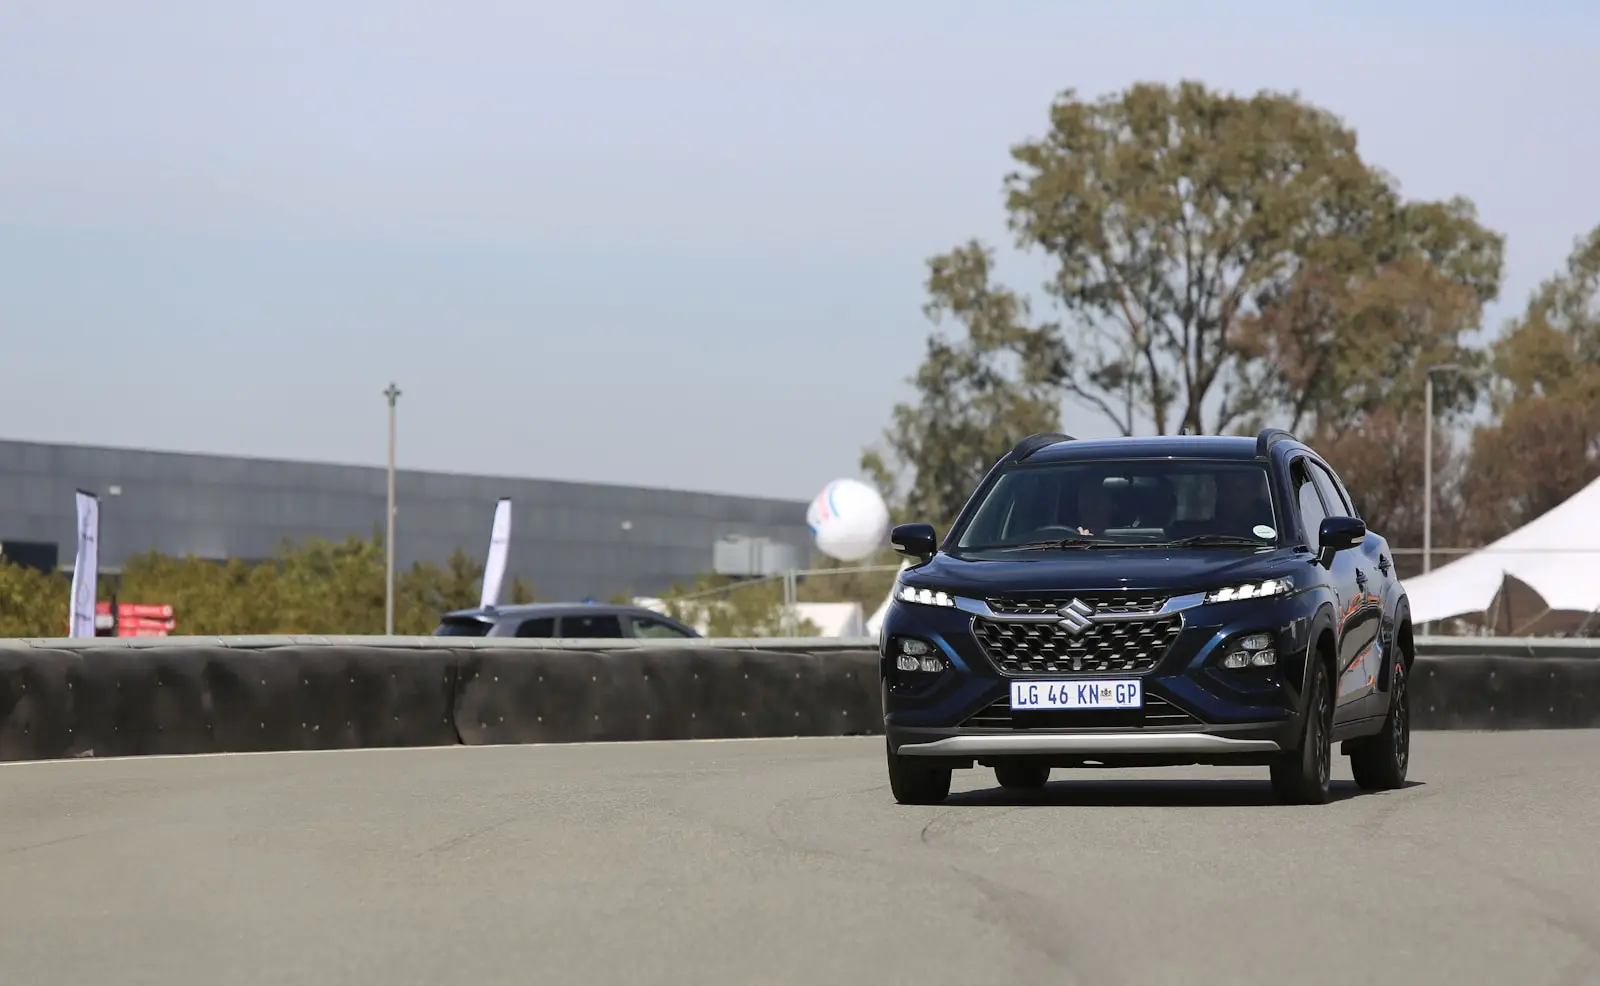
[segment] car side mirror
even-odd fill
[[[1364,542],[1367,530],[1363,520],[1350,517],[1326,517],[1320,523],[1318,540],[1321,547],[1321,553],[1325,563],[1331,562],[1333,556],[1341,552],[1355,548]]]
[[[911,523],[896,526],[891,532],[890,541],[897,552],[906,557],[921,561],[929,559],[937,552],[937,539],[935,530],[931,524],[923,523]]]

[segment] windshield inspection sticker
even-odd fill
[[[1274,539],[1276,535],[1275,529],[1269,526],[1263,525],[1258,525],[1253,528],[1253,533],[1259,538],[1266,540]]]

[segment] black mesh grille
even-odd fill
[[[1157,695],[1145,691],[1143,709],[1028,710],[1013,713],[1008,698],[1003,698],[969,717],[962,725],[971,728],[1020,729],[1062,729],[1079,728],[1096,729],[1142,727],[1193,727],[1200,724],[1195,717]]]
[[[1169,598],[1164,594],[1132,592],[1083,592],[1079,593],[1040,593],[988,598],[987,603],[995,613],[1035,615],[1054,613],[1075,599],[1079,599],[1093,607],[1096,614],[1148,612],[1160,609]]]
[[[1139,673],[1150,670],[1161,660],[1182,629],[1181,618],[1175,615],[1158,619],[1097,623],[1075,636],[1055,622],[1021,623],[976,618],[973,629],[986,655],[1000,673],[1015,676],[1051,674],[1072,675],[1115,673]]]

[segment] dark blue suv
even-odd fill
[[[899,577],[879,636],[888,768],[893,794],[900,803],[934,804],[948,797],[953,769],[988,766],[1007,789],[1045,785],[1053,767],[1267,765],[1277,797],[1287,803],[1319,804],[1328,801],[1333,742],[1340,742],[1359,786],[1370,790],[1400,788],[1406,776],[1410,732],[1405,682],[1415,653],[1408,604],[1383,538],[1367,529],[1335,471],[1312,449],[1278,428],[1255,437],[1175,436],[1080,442],[1064,435],[1031,435],[994,464],[940,543],[930,524],[902,524],[891,534],[895,548],[914,561]]]

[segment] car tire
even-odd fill
[[[952,779],[952,769],[919,762],[917,758],[897,756],[886,742],[887,764],[891,790],[896,801],[901,804],[916,805],[931,805],[943,803],[948,796]]]
[[[1351,744],[1350,763],[1355,782],[1361,789],[1372,791],[1397,789],[1404,786],[1409,762],[1410,726],[1408,684],[1403,658],[1398,654],[1391,683],[1389,709],[1381,732]]]
[[[997,764],[994,768],[996,779],[1002,788],[1033,790],[1043,788],[1050,778],[1051,768],[1048,764],[1038,764],[1026,762],[1009,762]]]
[[[1332,696],[1327,665],[1314,651],[1308,670],[1308,687],[1300,741],[1294,749],[1282,752],[1271,764],[1271,779],[1274,792],[1280,802],[1287,804],[1326,804],[1330,799],[1332,744]]]

